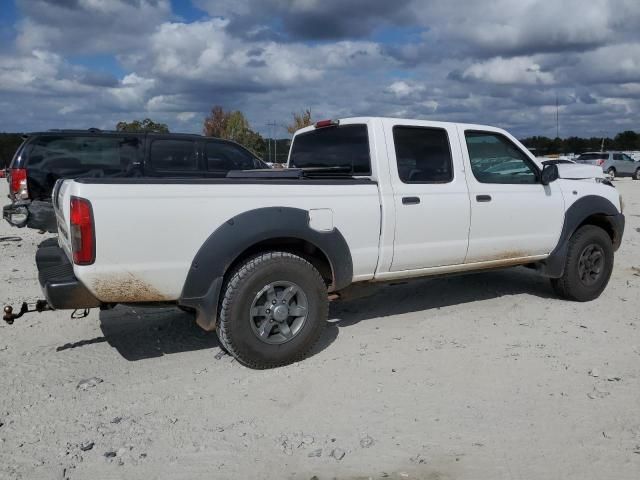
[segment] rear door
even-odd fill
[[[470,204],[457,133],[455,125],[432,122],[404,121],[384,119],[384,129],[389,161],[396,221],[391,271],[400,271],[459,264],[463,263],[467,251],[470,220]]]
[[[614,165],[619,175],[626,176],[632,176],[635,172],[635,163],[632,158],[625,154],[618,153],[614,154],[613,153]]]
[[[470,263],[536,256],[550,253],[558,242],[564,218],[564,201],[558,182],[553,182],[549,185],[542,185],[539,180],[540,170],[533,160],[510,137],[498,130],[473,130],[459,126],[461,138],[467,147],[464,152],[465,161],[468,166],[468,178],[471,206],[471,220],[468,252],[465,262]]]

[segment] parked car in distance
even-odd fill
[[[295,133],[290,150],[288,168],[279,170],[232,172],[224,179],[205,179],[96,177],[59,181],[53,198],[60,233],[58,245],[40,245],[36,255],[40,283],[50,309],[108,308],[116,304],[175,305],[195,311],[196,321],[204,330],[216,330],[225,349],[244,364],[256,368],[275,367],[299,360],[313,348],[328,320],[328,291],[339,297],[350,285],[525,265],[548,277],[560,297],[583,302],[597,298],[607,285],[624,229],[621,199],[613,184],[602,181],[600,168],[577,164],[542,165],[509,132],[489,126],[373,117],[318,122]],[[5,318],[13,321],[11,306]]]
[[[51,203],[52,192],[57,179],[92,177],[96,178],[157,177],[188,178],[222,178],[231,170],[266,169],[268,165],[247,149],[231,141],[197,135],[179,134],[127,133],[90,129],[86,130],[55,130],[29,134],[16,152],[10,164],[7,177],[10,187],[9,196],[12,203],[3,208],[3,216],[11,224],[18,227],[28,227],[52,232],[56,231],[55,215]]]
[[[576,160],[577,163],[582,163],[600,166],[610,177],[632,177],[637,180],[640,180],[640,162],[634,161],[634,159],[625,153],[612,151],[604,152],[586,152],[580,155]]]

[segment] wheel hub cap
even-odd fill
[[[581,282],[585,285],[590,286],[595,284],[599,279],[604,269],[604,251],[599,245],[591,244],[584,248],[580,256],[578,266],[578,271]]]
[[[275,321],[280,322],[281,322],[287,319],[289,315],[289,311],[288,306],[283,305],[279,305],[273,309],[273,317]]]
[[[249,312],[249,320],[253,333],[262,341],[269,344],[282,344],[291,340],[299,333],[306,322],[308,313],[308,301],[305,293],[300,286],[292,282],[286,281],[275,281],[266,285],[256,293]]]

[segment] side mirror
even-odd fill
[[[559,178],[559,173],[558,168],[556,164],[545,164],[541,173],[541,182],[543,185],[547,185]]]

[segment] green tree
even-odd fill
[[[153,121],[149,118],[145,118],[143,121],[137,120],[130,122],[121,121],[117,123],[116,128],[117,131],[126,132],[139,132],[162,133],[169,133],[169,129],[167,125],[163,123],[157,123]]]
[[[625,131],[616,135],[613,141],[615,149],[622,150],[640,150],[640,135],[633,131]]]
[[[203,135],[210,136],[234,141],[242,145],[251,150],[258,155],[262,157],[265,151],[265,141],[260,134],[251,129],[249,122],[241,111],[226,111],[219,105],[215,105],[212,109],[210,115],[204,119],[203,128]]]
[[[305,127],[312,125],[313,123],[312,117],[310,109],[307,109],[300,113],[294,112],[292,114],[293,119],[292,123],[287,126],[288,133],[293,134],[298,130]]]

